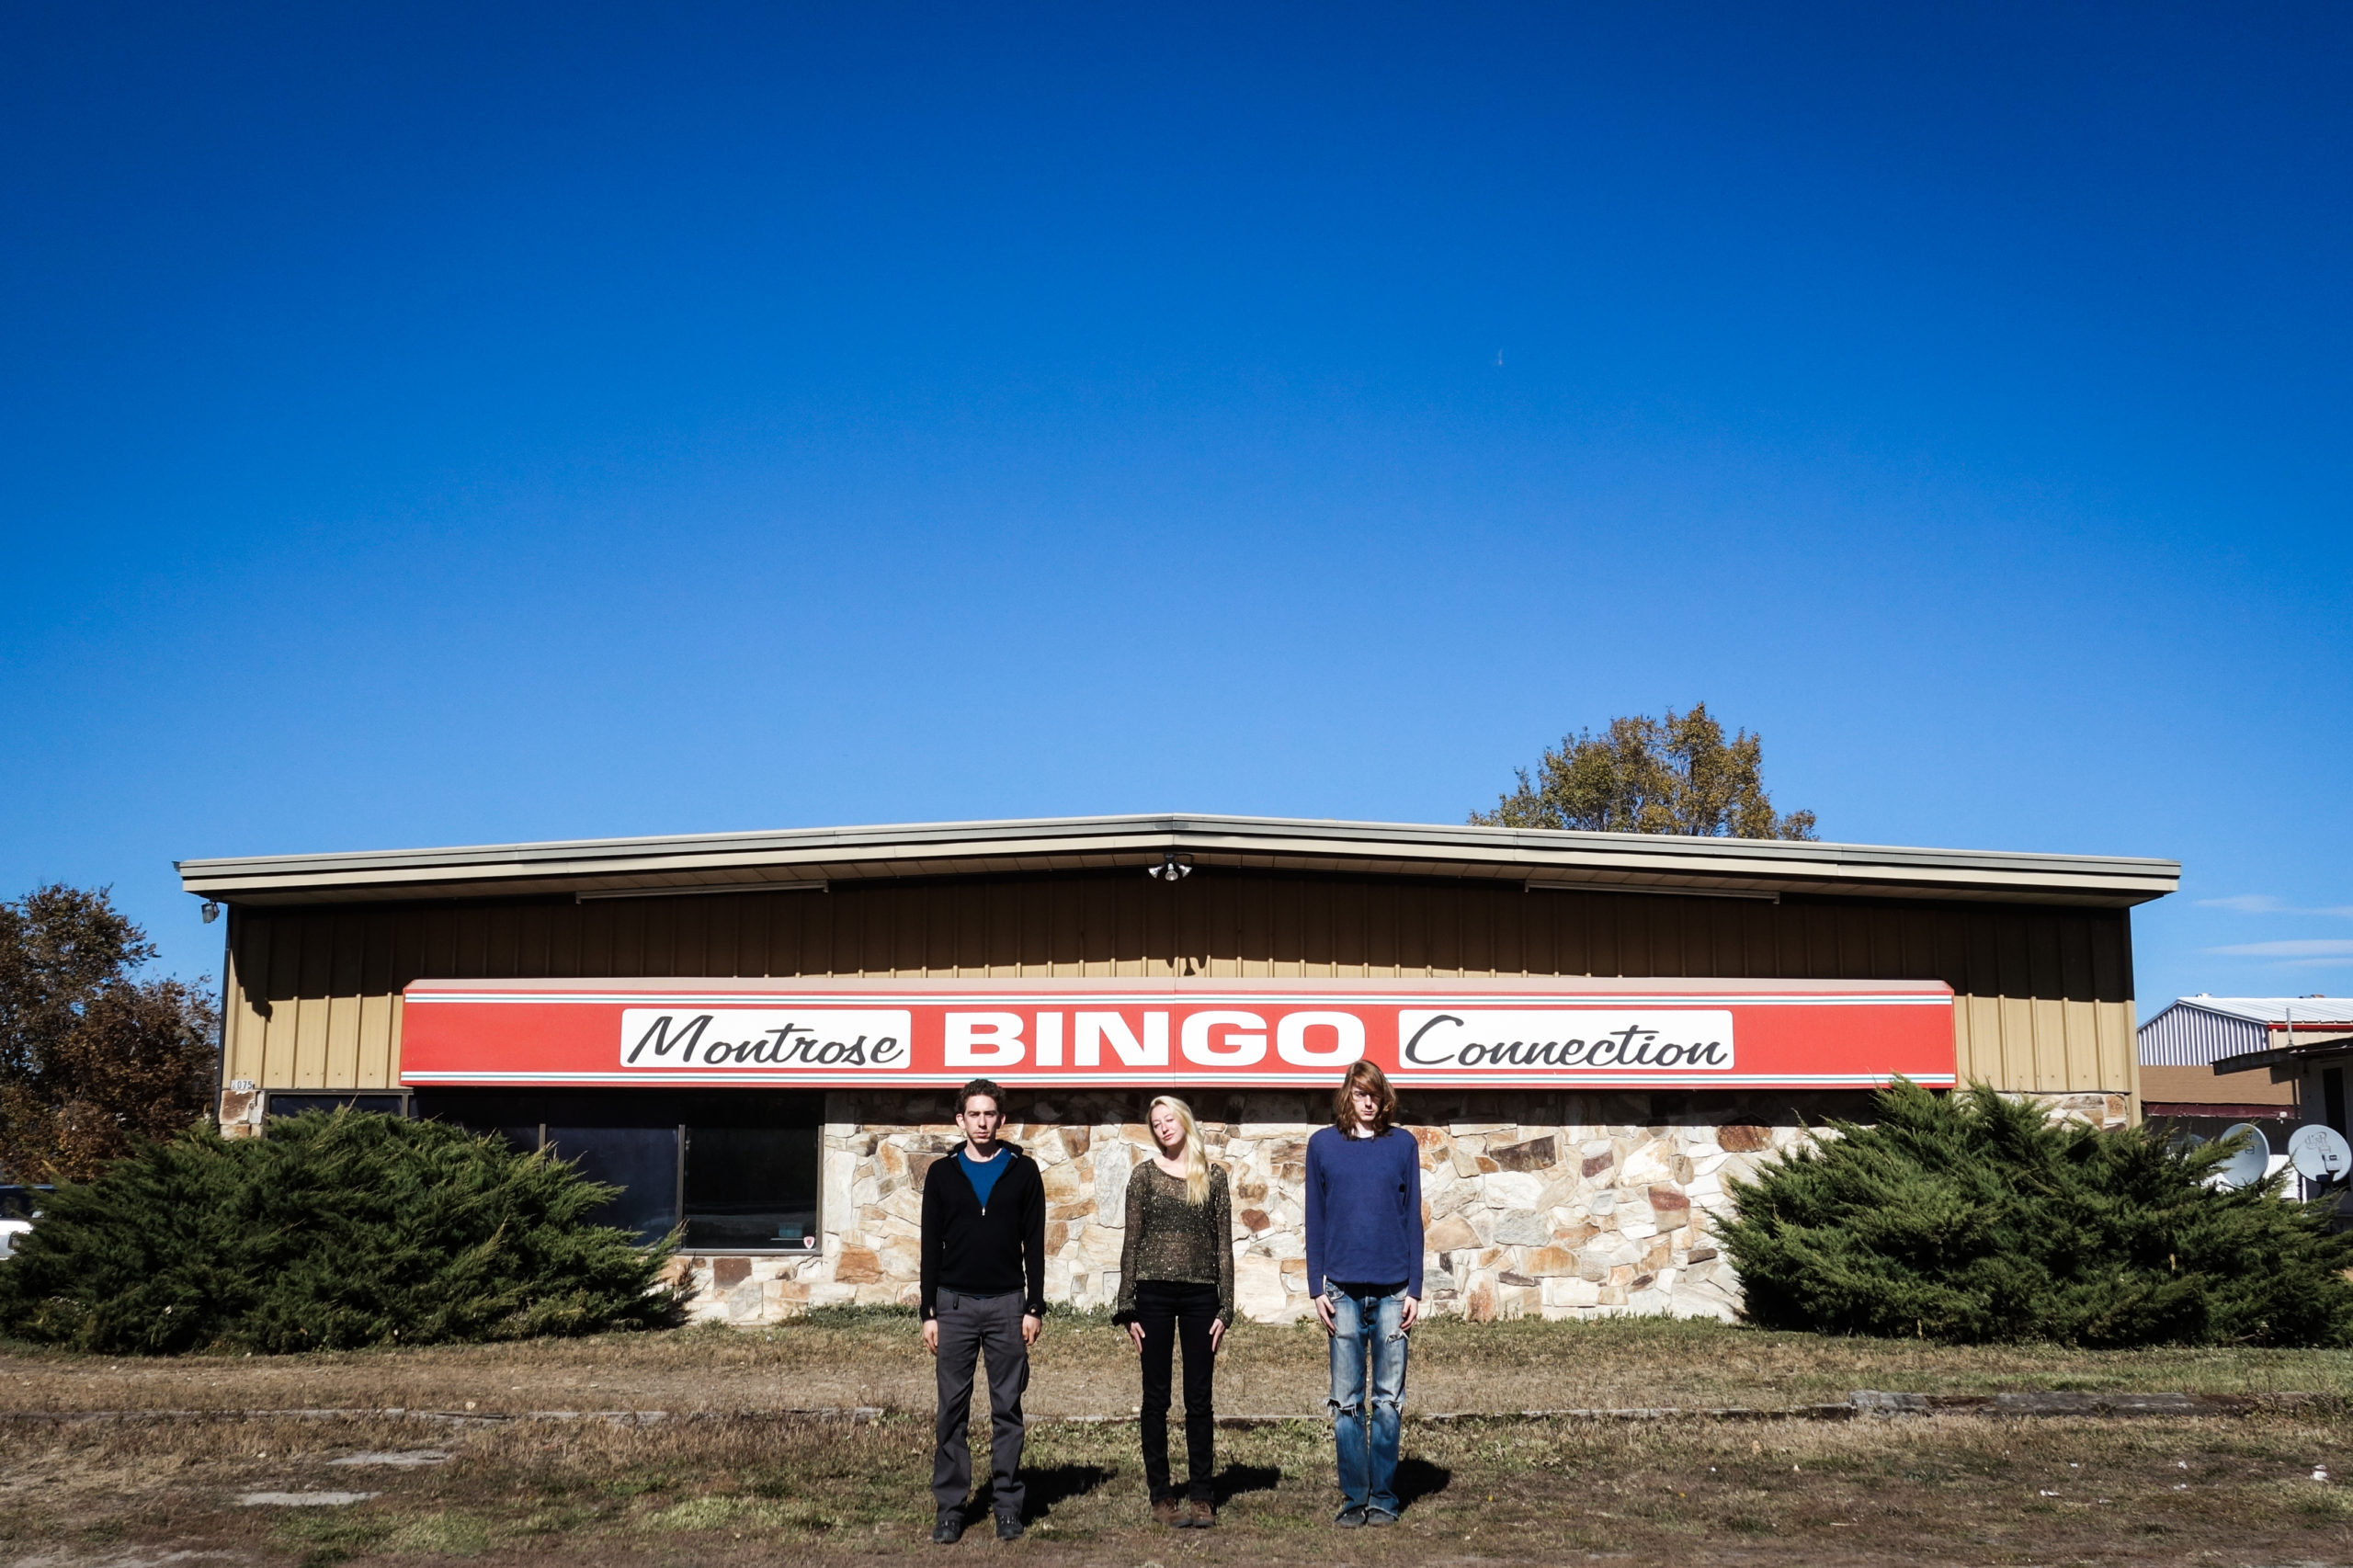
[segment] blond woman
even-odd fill
[[[1213,1377],[1214,1356],[1234,1313],[1234,1278],[1229,1177],[1224,1167],[1211,1165],[1194,1117],[1184,1101],[1165,1095],[1151,1101],[1147,1121],[1157,1151],[1134,1169],[1127,1188],[1120,1293],[1114,1317],[1128,1328],[1142,1362],[1141,1443],[1153,1514],[1161,1523],[1179,1528],[1211,1528],[1215,1524]],[[1182,1345],[1188,1475],[1183,1506],[1172,1483],[1166,1448],[1174,1352]]]

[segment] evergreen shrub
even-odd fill
[[[273,1121],[266,1138],[231,1141],[202,1126],[171,1141],[144,1143],[89,1183],[61,1186],[0,1273],[0,1330],[23,1339],[95,1352],[163,1354],[213,1348],[277,1353],[377,1345],[495,1340],[659,1326],[677,1319],[680,1295],[658,1279],[671,1246],[641,1247],[629,1233],[590,1223],[586,1216],[614,1193],[546,1153],[525,1154],[446,1124],[341,1110]]]
[[[2353,1343],[2353,1236],[2329,1234],[2323,1205],[2283,1200],[2279,1178],[2233,1191],[2208,1186],[2210,1173],[2232,1150],[2217,1142],[2181,1153],[2148,1126],[2111,1131],[2050,1119],[2038,1106],[2009,1100],[1984,1085],[1939,1096],[1901,1079],[1877,1096],[1877,1123],[1829,1122],[1835,1136],[1792,1151],[1730,1188],[1738,1215],[1720,1234],[1744,1281],[1746,1317],[1768,1327],[1968,1343],[2045,1341],[2097,1348],[2177,1345],[2338,1346]]]

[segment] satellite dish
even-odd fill
[[[2214,1183],[2227,1188],[2242,1188],[2258,1184],[2265,1178],[2271,1153],[2269,1144],[2259,1126],[2250,1122],[2240,1122],[2224,1129],[2216,1141],[2226,1143],[2235,1135],[2243,1132],[2249,1135],[2246,1144],[2214,1169]]]
[[[2317,1182],[2341,1180],[2353,1169],[2353,1145],[2331,1126],[2313,1124],[2300,1128],[2288,1139],[2288,1155],[2292,1165],[2305,1179]]]

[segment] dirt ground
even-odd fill
[[[547,1409],[769,1413],[794,1408],[872,1406],[926,1413],[932,1405],[931,1370],[912,1316],[828,1314],[757,1332],[714,1328],[567,1341],[280,1357],[87,1358],[0,1346],[0,1411],[122,1409],[272,1410],[326,1407],[518,1413]],[[1623,1319],[1587,1324],[1429,1322],[1415,1334],[1410,1403],[1424,1414],[1642,1406],[1792,1405],[1838,1399],[1857,1388],[1927,1392],[2040,1390],[2178,1390],[2202,1392],[2308,1392],[2353,1396],[2353,1352],[2219,1350],[2086,1353],[2050,1347],[1953,1348],[1903,1341],[1844,1340],[1659,1319]],[[1035,1355],[1029,1409],[1039,1415],[1125,1415],[1135,1407],[1137,1370],[1123,1333],[1101,1318],[1054,1318]],[[1238,1324],[1219,1363],[1218,1403],[1222,1413],[1313,1415],[1321,1411],[1326,1372],[1324,1335],[1314,1324],[1276,1327]]]
[[[2270,1415],[2224,1420],[2002,1420],[1939,1415],[1841,1423],[1525,1420],[1408,1426],[1401,1483],[1404,1519],[1389,1530],[1335,1531],[1327,1431],[1311,1421],[1220,1434],[1222,1522],[1214,1531],[1165,1531],[1147,1521],[1132,1426],[1040,1426],[1029,1446],[1029,1538],[1001,1546],[983,1522],[953,1549],[929,1544],[928,1423],[896,1415],[866,1421],[727,1417],[646,1426],[539,1422],[462,1428],[420,1421],[210,1420],[14,1426],[0,1471],[0,1561],[28,1568],[119,1568],[201,1562],[320,1568],[352,1560],[609,1565],[998,1560],[1039,1564],[1409,1563],[1420,1568],[1600,1561],[1632,1564],[2091,1563],[2347,1563],[2353,1551],[2353,1442],[2342,1422]],[[366,1494],[343,1506],[293,1506],[282,1500],[326,1491]]]
[[[142,1568],[205,1563],[322,1568],[347,1561],[617,1564],[843,1563],[991,1552],[1038,1564],[1410,1563],[1418,1568],[1577,1562],[1834,1565],[1869,1563],[2353,1563],[2352,1353],[2219,1351],[2113,1354],[1839,1340],[1649,1319],[1587,1324],[1432,1323],[1415,1334],[1408,1405],[1419,1413],[1643,1406],[1790,1406],[1836,1399],[1853,1388],[1954,1392],[2043,1389],[2322,1392],[2323,1404],[2231,1419],[1862,1418],[1848,1422],[1488,1418],[1407,1426],[1404,1522],[1390,1530],[1335,1532],[1328,1427],[1313,1418],[1220,1432],[1221,1528],[1172,1533],[1148,1523],[1133,1425],[1039,1423],[1029,1447],[1029,1539],[1001,1547],[982,1524],[954,1549],[928,1543],[929,1367],[910,1318],[847,1312],[754,1333],[710,1329],[575,1341],[280,1358],[201,1357],[141,1362],[0,1346],[0,1412],[128,1410],[670,1411],[654,1425],[540,1420],[470,1426],[410,1417],[210,1416],[117,1421],[0,1421],[0,1562],[17,1568]],[[1066,1318],[1052,1323],[1036,1358],[1031,1413],[1122,1416],[1134,1405],[1135,1365],[1108,1322]],[[1307,1415],[1319,1407],[1324,1370],[1321,1331],[1241,1324],[1220,1362],[1222,1411]],[[884,1406],[870,1420],[784,1415],[792,1408]]]

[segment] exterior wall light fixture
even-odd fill
[[[1146,867],[1146,875],[1173,884],[1190,875],[1193,869],[1191,857],[1170,850],[1164,853],[1164,858],[1158,865]]]
[[[202,923],[210,924],[217,920],[222,911],[222,906],[218,902],[208,900],[202,903],[200,913]]]

